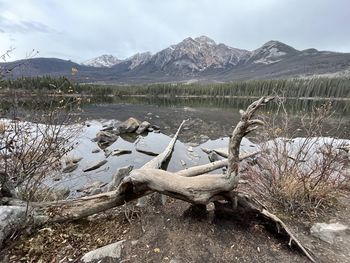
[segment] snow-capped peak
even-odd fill
[[[82,63],[83,65],[95,67],[111,67],[121,62],[123,60],[120,60],[112,55],[108,55],[106,54],[86,61]]]
[[[194,40],[201,43],[202,44],[212,45],[216,45],[216,42],[213,40],[206,36],[199,36],[201,37],[196,37]]]
[[[289,55],[294,54],[299,51],[281,42],[272,40],[267,42],[259,48],[253,51],[249,61],[256,64],[269,64],[276,63],[280,61]]]
[[[153,55],[149,52],[145,52],[143,53],[137,53],[134,55],[126,59],[125,61],[130,61],[131,63],[129,67],[129,69],[134,69],[136,67],[149,61],[152,56]]]

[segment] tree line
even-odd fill
[[[84,84],[74,83],[65,77],[53,78],[45,75],[45,77],[25,78],[21,78],[14,80],[7,80],[0,84],[3,89],[12,90],[23,90],[33,92],[51,92],[59,90],[66,94],[69,93],[75,93],[100,96],[130,96],[137,95],[152,96],[187,97],[191,96],[226,97],[258,97],[270,95],[277,95],[285,97],[302,98],[308,97],[309,98],[350,98],[350,78],[324,78],[302,79],[261,80],[238,81],[234,82],[216,84],[202,84],[194,83],[190,84],[178,83],[149,84],[135,85],[114,85]]]

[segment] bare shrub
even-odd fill
[[[78,125],[70,125],[70,121],[71,117],[69,112],[66,112],[66,105],[58,107],[54,106],[46,108],[44,113],[39,116],[30,115],[30,121],[21,118],[19,119],[14,116],[11,118],[2,120],[4,133],[0,133],[0,156],[1,172],[6,179],[3,179],[6,183],[8,189],[11,194],[25,200],[31,200],[35,192],[42,187],[46,178],[54,172],[58,172],[61,168],[61,159],[74,147],[74,140],[79,133],[81,127]]]
[[[350,141],[327,137],[321,137],[324,123],[329,121],[332,116],[331,105],[327,104],[315,109],[308,115],[300,116],[298,128],[293,128],[293,121],[289,116],[283,105],[283,101],[279,100],[277,114],[266,118],[265,121],[266,125],[262,137],[265,142],[261,144],[262,154],[257,160],[257,165],[249,167],[245,174],[246,178],[254,183],[250,190],[271,206],[277,206],[285,212],[297,215],[316,216],[335,206],[343,188],[349,183],[349,154],[347,150]]]
[[[2,109],[0,119],[0,198],[4,196],[11,197],[16,197],[28,201],[34,199],[38,202],[38,196],[47,196],[35,193],[40,189],[48,189],[48,177],[54,172],[59,172],[62,157],[71,150],[74,145],[74,140],[79,133],[81,126],[77,124],[72,125],[74,116],[71,110],[79,107],[80,101],[79,96],[70,96],[66,97],[58,87],[49,96],[43,97],[33,94],[33,97],[27,98],[18,98],[15,90],[11,91],[12,93],[10,97],[10,108],[6,109]],[[0,69],[0,80],[8,73],[6,69]],[[1,59],[8,57],[11,50],[0,56]],[[67,78],[67,83],[73,87]],[[74,92],[71,88],[70,93]]]

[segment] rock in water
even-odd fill
[[[91,171],[97,169],[107,163],[107,160],[102,160],[93,165],[89,167],[84,169],[83,172],[86,172]]]
[[[139,126],[137,130],[136,131],[137,134],[141,134],[148,130],[150,128],[151,124],[149,122],[145,121],[143,121]]]
[[[109,146],[115,142],[118,138],[118,136],[114,134],[107,131],[102,131],[98,132],[95,139],[98,144],[101,148],[105,148]]]
[[[147,154],[145,155],[156,156],[160,154],[155,152],[154,152],[150,150],[140,148],[136,148],[136,151],[142,153]]]
[[[225,158],[228,158],[228,153],[229,155],[228,148],[220,148],[212,150],[219,155]]]
[[[106,186],[108,184],[100,181],[93,181],[95,182],[85,184],[84,186],[77,190],[77,192],[82,192],[86,194],[97,194],[102,192],[102,187]]]
[[[102,129],[100,130],[103,131],[111,131],[115,128],[112,126],[107,126]]]
[[[72,164],[68,164],[62,171],[64,173],[68,173],[72,172],[77,169],[78,165],[77,163],[70,163]]]
[[[329,224],[325,223],[316,223],[311,227],[310,231],[312,235],[330,244],[334,244],[336,237],[346,235],[346,233],[349,229],[349,227],[339,223],[333,223]]]
[[[121,133],[132,133],[136,131],[140,125],[140,122],[136,119],[132,117],[127,120],[121,123],[117,128],[118,132]]]
[[[76,164],[76,163],[80,162],[83,158],[84,157],[68,157],[65,161],[66,165],[68,165],[72,163]]]
[[[208,155],[208,159],[209,157],[210,162],[214,162],[220,160],[220,157],[219,156],[216,152],[212,151],[214,152],[210,152]]]
[[[107,262],[112,262],[112,260],[116,262],[115,260],[120,258],[123,246],[124,241],[126,240],[122,240],[117,242],[97,249],[89,252],[87,253],[81,258],[82,262],[88,263],[91,262],[104,262],[103,259],[106,259],[111,260]]]
[[[113,150],[112,154],[113,156],[117,156],[125,154],[131,154],[132,152],[131,150],[123,149],[117,149]]]
[[[3,241],[10,235],[15,231],[19,229],[25,221],[25,217],[26,209],[25,207],[9,206],[0,206],[0,250],[2,247]]]
[[[122,179],[129,175],[133,168],[133,166],[127,166],[125,167],[119,168],[116,173],[115,175],[114,173],[112,180],[107,186],[107,190],[110,191],[115,190],[119,185]]]

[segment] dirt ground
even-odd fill
[[[169,198],[166,205],[162,207],[144,210],[136,209],[130,205],[91,217],[87,219],[72,223],[48,225],[38,230],[14,236],[0,254],[0,262],[78,262],[82,255],[96,248],[121,240],[126,239],[120,261],[107,261],[115,262],[230,262],[310,262],[297,251],[288,247],[288,241],[274,231],[272,226],[255,215],[245,215],[217,211],[214,220],[209,219],[207,214],[187,203]],[[317,262],[350,262],[350,255],[349,240],[340,240],[334,245],[330,245],[313,237],[309,233],[310,222],[305,221],[301,223],[291,219],[288,224],[304,244],[313,252]],[[350,211],[349,198],[345,198],[343,207],[326,221],[339,221],[348,225]]]

